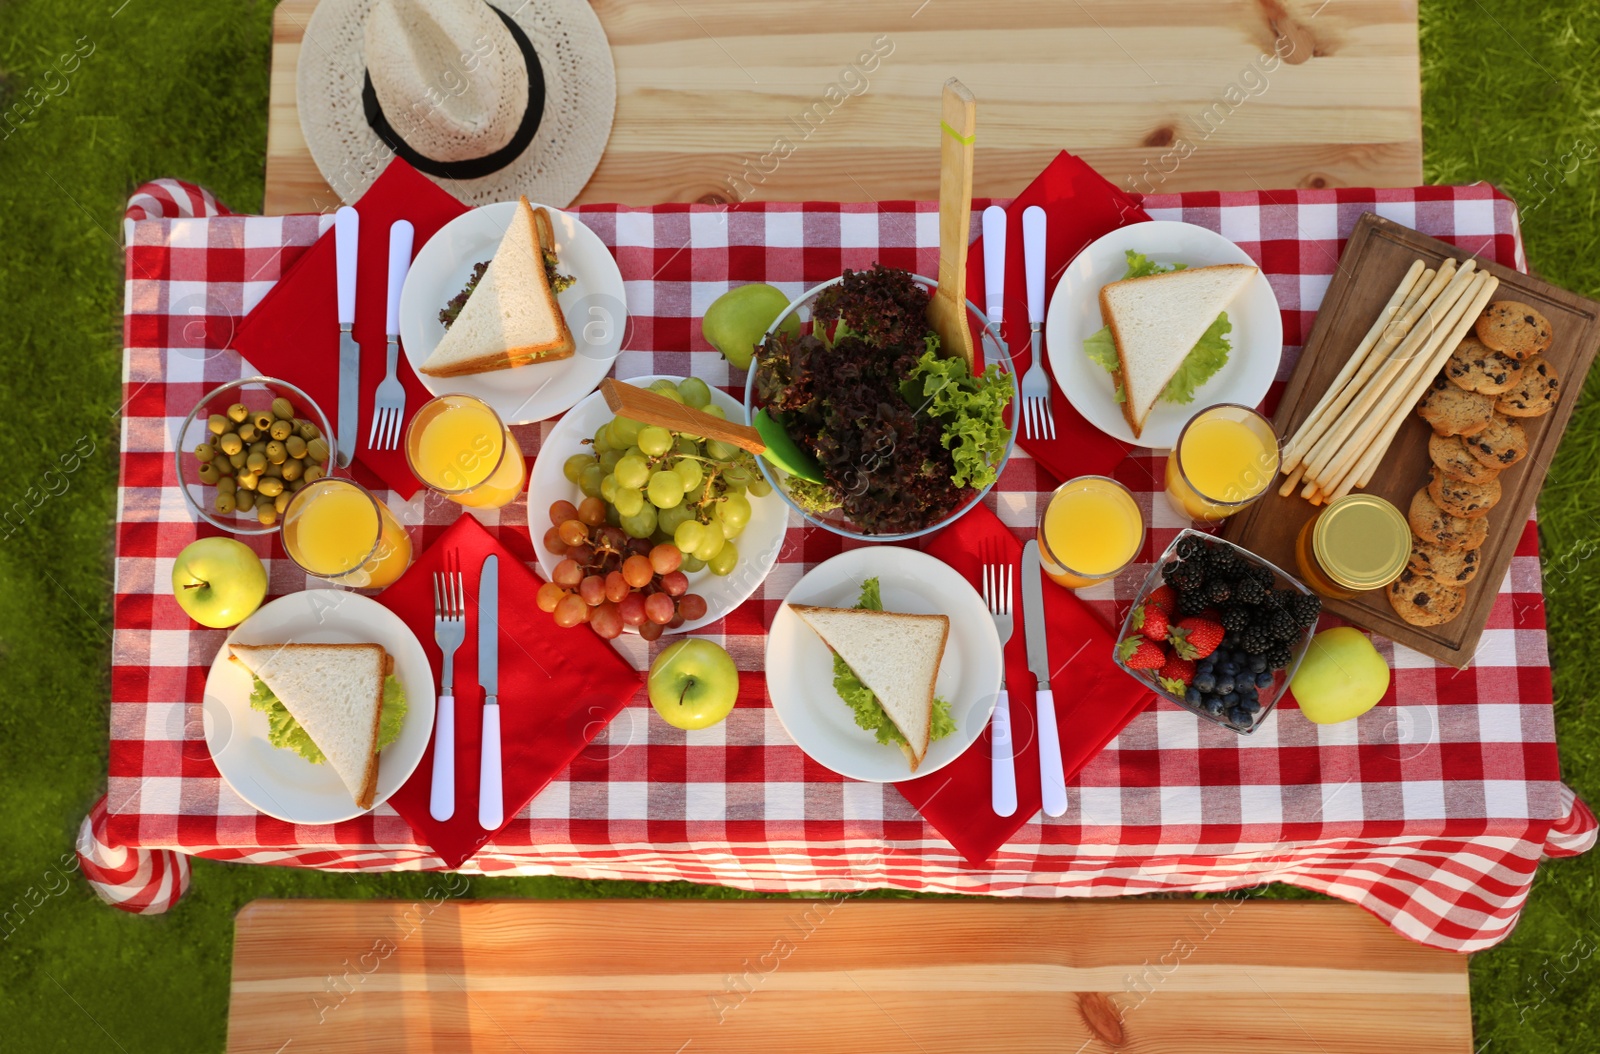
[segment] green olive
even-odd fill
[[[235,470],[229,458],[224,455],[220,455],[210,463],[216,468],[222,477],[227,478],[234,475]]]
[[[220,435],[227,431],[228,425],[228,420],[223,415],[217,414],[213,414],[208,417],[207,426],[208,430],[213,434]]]
[[[287,458],[287,449],[284,443],[276,440],[268,442],[265,452],[268,460],[274,464],[282,464]]]
[[[320,431],[316,425],[308,420],[302,420],[297,423],[296,432],[301,438],[309,442],[317,438],[321,435]]]
[[[284,442],[289,457],[296,459],[304,458],[307,453],[307,442],[298,435],[291,435]]]
[[[263,473],[264,477],[282,479],[283,465],[269,463]]]
[[[257,435],[257,431],[252,423],[246,422],[238,426],[237,434],[243,442],[248,443],[255,441]]]
[[[236,476],[236,486],[245,490],[252,491],[256,489],[260,476],[250,471]]]
[[[282,514],[285,510],[292,497],[292,492],[285,491],[275,496],[273,500],[273,506],[277,513]]]
[[[236,502],[233,494],[226,492],[219,492],[214,499],[214,506],[217,511],[222,514],[228,514],[234,512],[236,507]]]
[[[243,490],[238,492],[234,495],[234,499],[236,507],[239,511],[249,511],[253,508],[255,500],[255,494],[249,490]]]
[[[221,476],[217,482],[217,487],[220,492],[232,494],[237,490],[237,482],[235,478],[230,476]]]
[[[245,468],[247,456],[242,450],[229,454],[228,459],[231,466],[236,472]]]
[[[281,476],[285,481],[293,481],[299,479],[304,469],[304,463],[298,459],[290,458],[280,466]]]
[[[281,441],[286,439],[293,433],[293,427],[291,421],[281,419],[274,421],[268,431],[272,439]]]
[[[251,472],[256,473],[263,471],[267,463],[267,459],[265,453],[252,453],[248,455],[246,463]]]
[[[199,479],[206,484],[215,485],[221,477],[219,472],[215,466],[209,463],[205,463],[200,466],[197,473]]]
[[[283,481],[279,478],[267,477],[260,480],[257,487],[258,493],[270,497],[274,497],[283,492]]]
[[[275,418],[271,412],[266,411],[253,414],[252,421],[258,431],[265,432],[269,430]]]
[[[289,492],[296,493],[305,486],[306,481],[301,478],[297,478],[288,482],[287,485]]]
[[[210,462],[216,456],[217,450],[216,446],[210,443],[202,443],[197,445],[194,451],[195,456],[201,463]]]
[[[247,449],[247,454],[259,454],[265,457],[267,449],[267,441],[257,441],[249,445]]]
[[[302,479],[304,483],[310,483],[315,481],[323,476],[322,469],[317,465],[306,466],[302,474]]]
[[[293,404],[287,399],[281,396],[274,398],[271,404],[271,411],[274,416],[279,419],[292,421],[295,415]]]
[[[271,504],[257,505],[257,513],[259,523],[264,526],[271,526],[275,524],[277,519],[277,513],[275,508]]]
[[[307,441],[306,456],[310,457],[314,462],[320,464],[326,461],[330,452],[328,443],[323,439],[319,437]]]
[[[231,455],[239,453],[243,448],[243,440],[238,434],[230,432],[221,435],[216,444],[224,454]]]

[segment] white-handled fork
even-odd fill
[[[373,420],[368,446],[371,450],[394,450],[398,445],[400,428],[405,408],[405,390],[398,378],[399,328],[398,316],[401,293],[410,264],[414,237],[413,225],[409,221],[399,220],[392,224],[390,234],[386,325],[387,347],[387,373],[375,392]]]
[[[1022,378],[1021,389],[1024,437],[1031,439],[1055,439],[1056,434],[1051,403],[1051,381],[1043,366],[1043,327],[1045,320],[1045,276],[1046,214],[1040,206],[1029,206],[1023,213],[1024,258],[1029,320],[1032,346],[1031,365]]]
[[[465,638],[465,607],[463,581],[457,554],[452,551],[445,554],[444,569],[433,574],[435,606],[435,637],[442,656],[440,691],[437,705],[430,793],[430,816],[438,821],[450,820],[455,809],[454,741],[453,656]]]
[[[1014,631],[1012,569],[1009,563],[991,562],[986,555],[981,570],[983,599],[991,614],[1002,651],[1001,682],[998,698],[991,720],[991,796],[993,811],[1000,816],[1011,816],[1017,808],[1016,776],[1008,693],[1005,686],[1004,649]]]

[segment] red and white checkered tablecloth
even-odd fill
[[[1070,786],[1070,812],[1055,821],[1037,815],[983,867],[971,867],[890,787],[841,779],[805,758],[758,697],[718,727],[688,736],[653,719],[644,693],[464,871],[705,882],[762,890],[906,889],[1039,896],[1229,889],[1280,880],[1358,902],[1416,941],[1468,952],[1495,944],[1513,927],[1541,856],[1574,855],[1595,842],[1595,817],[1559,782],[1536,529],[1529,523],[1472,667],[1459,672],[1380,639],[1396,673],[1394,695],[1356,722],[1317,727],[1286,706],[1245,739],[1161,702],[1139,716]],[[92,878],[130,910],[161,910],[181,893],[189,874],[168,851],[223,860],[349,870],[425,869],[441,865],[389,807],[336,826],[294,826],[257,814],[220,779],[202,738],[201,697],[208,666],[225,634],[190,623],[169,594],[171,560],[198,533],[174,480],[171,449],[180,419],[207,388],[255,371],[226,346],[232,327],[328,225],[331,218],[230,216],[200,189],[160,180],[135,196],[127,224],[125,403],[116,544],[115,625],[108,798],[79,841]],[[789,293],[873,261],[935,274],[938,234],[934,203],[575,208],[616,255],[632,316],[617,375],[693,374],[727,387],[729,368],[702,340],[694,321],[729,284],[762,279]],[[1203,224],[1235,241],[1264,268],[1283,307],[1286,379],[1357,216],[1370,210],[1504,263],[1524,264],[1514,205],[1489,185],[1463,187],[1171,195],[1146,199],[1152,217]],[[766,626],[782,597],[809,567],[839,551],[841,540],[794,519],[778,564],[755,597],[706,634],[726,645],[743,671],[761,670]],[[990,502],[1020,535],[1034,524],[1036,496],[1054,485],[1019,448]],[[1182,525],[1159,497],[1160,457],[1132,456],[1120,469],[1152,523],[1151,555]],[[463,510],[426,494],[391,505],[424,546]],[[267,563],[274,595],[312,586],[271,539],[249,541]],[[523,505],[479,515],[518,555],[532,559]],[[1143,574],[1143,568],[1083,594],[1110,620]],[[536,452],[547,423],[519,429],[525,451]],[[623,650],[639,669],[647,663],[642,641],[629,637]]]

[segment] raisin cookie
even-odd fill
[[[1496,478],[1501,470],[1484,464],[1471,454],[1466,445],[1467,440],[1457,436],[1441,436],[1435,433],[1430,436],[1428,444],[1429,454],[1434,466],[1447,477],[1469,483],[1486,483]]]
[[[1417,490],[1411,502],[1408,514],[1408,523],[1416,536],[1447,549],[1468,549],[1481,547],[1487,536],[1487,520],[1483,518],[1467,519],[1446,512],[1430,497],[1427,488]]]
[[[1470,454],[1484,465],[1499,468],[1505,468],[1522,460],[1528,452],[1528,441],[1522,425],[1517,421],[1500,414],[1495,414],[1489,427],[1463,441]]]
[[[1489,349],[1506,353],[1522,362],[1545,351],[1553,340],[1553,331],[1548,319],[1531,306],[1518,301],[1505,300],[1489,303],[1476,321],[1474,329],[1477,338]]]
[[[1451,585],[1418,575],[1408,570],[1386,588],[1389,601],[1398,615],[1409,624],[1421,627],[1437,626],[1451,621],[1460,614],[1465,605],[1465,591],[1462,587]]]
[[[1494,397],[1461,389],[1440,376],[1435,379],[1429,390],[1418,403],[1417,411],[1430,425],[1436,433],[1443,435],[1475,435],[1487,428],[1494,415]]]
[[[1444,375],[1460,388],[1488,395],[1498,395],[1508,391],[1517,385],[1523,371],[1523,363],[1508,354],[1490,349],[1474,338],[1470,336],[1463,339],[1444,366]]]
[[[1499,396],[1494,406],[1497,412],[1513,417],[1534,417],[1541,416],[1553,409],[1559,396],[1560,378],[1553,365],[1542,357],[1536,356],[1524,363],[1518,382]]]
[[[1497,478],[1481,484],[1459,481],[1446,476],[1435,467],[1428,488],[1429,495],[1442,510],[1452,515],[1467,519],[1475,519],[1486,515],[1501,499],[1501,486]]]
[[[1456,550],[1446,549],[1418,538],[1413,538],[1412,550],[1408,562],[1408,568],[1413,574],[1453,586],[1464,586],[1475,578],[1481,563],[1481,549]]]

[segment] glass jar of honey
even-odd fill
[[[1411,547],[1411,533],[1405,517],[1392,503],[1372,495],[1352,494],[1329,503],[1306,523],[1297,536],[1295,546],[1296,563],[1303,581],[1316,593],[1330,599],[1348,600],[1367,590],[1378,589],[1397,579],[1407,565]]]

